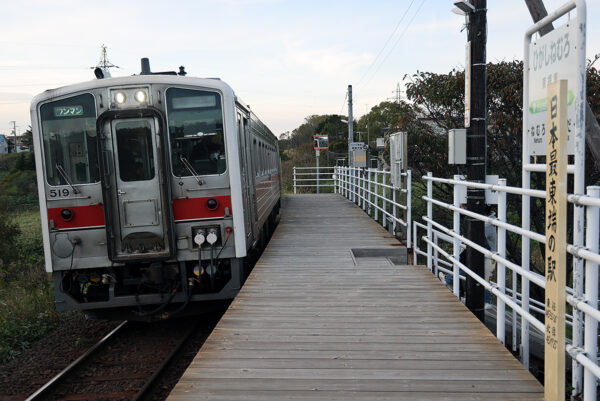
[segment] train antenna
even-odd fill
[[[107,55],[107,47],[103,44],[101,47],[101,55],[99,63],[94,67],[89,67],[94,69],[94,73],[97,79],[102,79],[111,76],[109,70],[111,68],[121,68],[109,61]]]

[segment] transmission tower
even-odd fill
[[[399,83],[397,83],[396,89],[393,91],[391,92],[394,93],[394,97],[388,98],[388,100],[392,100],[396,103],[399,104],[401,100],[401,88]]]

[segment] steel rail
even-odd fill
[[[125,321],[120,324],[84,353],[36,391],[28,397],[25,401],[32,401],[43,400],[51,389],[70,374],[74,370],[79,367],[82,363],[88,359],[99,349],[112,339],[130,322]]]
[[[181,340],[177,345],[173,351],[164,359],[160,366],[156,369],[151,377],[146,381],[142,387],[136,394],[132,399],[132,401],[138,401],[142,399],[150,388],[155,382],[169,364],[187,342],[191,335],[195,332],[198,327],[200,323],[198,322],[190,328],[189,328]]]

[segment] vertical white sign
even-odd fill
[[[565,24],[530,43],[528,51],[528,61],[524,73],[529,74],[528,87],[524,89],[529,92],[527,104],[523,104],[527,135],[529,154],[536,156],[546,154],[547,115],[548,105],[547,93],[549,84],[562,80],[568,80],[567,105],[567,129],[568,133],[567,152],[570,156],[575,153],[575,137],[578,129],[583,129],[583,119],[578,111],[584,106],[585,96],[585,90],[581,88],[584,81],[579,75],[585,73],[585,64],[579,56],[579,51],[585,51],[585,30],[580,29],[579,18],[573,18]]]

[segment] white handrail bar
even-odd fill
[[[513,300],[498,290],[496,286],[493,286],[462,263],[454,258],[426,237],[422,237],[425,242],[426,242],[436,249],[440,253],[450,260],[459,265],[461,270],[462,270],[478,282],[486,289],[498,297],[501,297],[506,304],[520,312],[521,316],[523,316],[535,327],[542,332],[544,332],[544,324],[532,315],[513,302]]]

